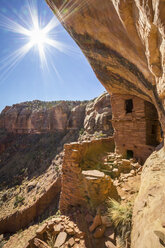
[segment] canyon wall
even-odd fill
[[[108,93],[104,93],[99,97],[90,101],[69,101],[49,102],[35,101],[16,104],[12,106],[8,106],[1,112],[0,117],[0,128],[5,130],[10,133],[27,134],[55,132],[65,132],[69,130],[80,130],[81,128],[88,133],[91,134],[98,131],[102,131],[107,134],[112,135],[113,133],[113,129],[111,123],[112,114],[110,102],[110,96]],[[1,149],[0,150],[4,150],[0,145]]]
[[[113,134],[113,129],[111,123],[112,114],[110,102],[110,94],[104,93],[100,96],[90,101],[80,102],[47,102],[35,101],[18,104],[5,108],[0,115],[0,210],[0,233],[10,232],[14,232],[26,226],[37,217],[46,212],[48,207],[57,197],[61,189],[61,178],[60,174],[63,158],[63,154],[59,152],[63,149],[63,145],[68,142],[78,141],[78,139],[81,135],[81,141],[75,144],[67,145],[66,153],[67,155],[72,151],[74,147],[81,151],[78,160],[83,160],[85,154],[89,147],[93,147],[92,155],[92,159],[98,157],[95,153],[95,147],[100,151],[110,151],[114,149],[114,142],[112,137],[104,138]],[[88,176],[84,176],[84,181],[89,182],[89,187],[96,184],[95,189],[96,195],[93,201],[100,201],[100,197],[106,197],[108,193],[112,191],[113,187],[111,179],[102,172],[101,177],[98,171],[96,180],[88,180]],[[72,167],[68,168],[63,167],[63,170],[68,170],[68,172],[63,178],[63,185],[61,209],[66,208],[64,200],[67,193],[66,189],[72,184],[72,188],[70,188],[70,196],[74,202],[73,188],[77,193],[79,189],[75,182],[82,175],[75,172],[69,179],[68,174],[71,175],[75,168],[74,163],[74,157],[65,157],[67,167],[67,161],[72,160]],[[99,196],[97,195],[98,185],[102,184]],[[85,200],[87,196],[83,197],[83,204]],[[107,184],[110,190],[107,193]],[[82,142],[85,138],[89,141]],[[99,148],[102,143],[103,149]],[[91,139],[95,139],[95,141],[90,142]],[[81,165],[77,170],[81,169]],[[71,182],[67,182],[72,178]]]
[[[34,101],[32,102],[28,102],[14,105],[10,107],[6,107],[2,112],[0,116],[0,128],[5,128],[8,132],[19,133],[40,133],[58,131],[64,131],[68,129],[79,129],[82,125],[85,115],[85,111],[86,103],[76,102],[69,102],[61,101],[51,105],[53,106],[47,106],[49,102]]]
[[[0,115],[0,184],[10,185],[10,184],[14,185],[22,182],[23,178],[27,176],[32,177],[44,172],[51,162],[55,155],[63,149],[63,145],[80,139],[81,141],[110,136],[113,134],[113,130],[111,122],[112,115],[110,101],[110,97],[108,93],[104,93],[99,97],[93,100],[85,102],[68,102],[54,103],[36,101],[18,104],[5,108]]]
[[[164,17],[165,5],[164,0],[157,0],[159,1],[149,0],[144,1],[138,0],[105,0],[100,5],[100,0],[93,0],[87,1],[78,0],[74,1],[54,0],[46,0],[46,1],[65,28],[75,40],[87,58],[98,78],[107,90],[110,93],[129,94],[138,96],[154,104],[158,111],[159,117],[163,130],[165,130],[165,122],[164,99],[165,95],[164,74],[164,65],[165,61],[164,56],[164,27],[165,21]]]
[[[43,194],[40,197],[40,198],[35,201],[35,203],[30,206],[24,208],[20,210],[18,210],[4,218],[0,218],[0,234],[6,233],[10,233],[15,232],[25,227],[36,218],[42,214],[48,208],[50,204],[54,201],[58,202],[58,199],[61,188],[61,178],[57,178],[50,186],[48,190]]]
[[[120,94],[136,96],[153,104],[157,110],[163,132],[165,133],[165,85],[164,81],[165,77],[165,33],[164,29],[165,21],[165,0],[148,0],[144,1],[140,0],[106,0],[102,1],[98,0],[77,0],[73,1],[57,0],[46,0],[46,1],[54,13],[79,46],[87,58],[99,80],[110,94]],[[152,155],[146,162],[142,175],[142,183],[139,195],[135,204],[134,211],[132,241],[132,247],[135,248],[143,247],[147,248],[156,247],[164,247],[165,238],[164,237],[164,226],[163,222],[164,212],[163,203],[165,198],[162,186],[163,185],[164,161],[163,156],[164,152],[163,149],[159,160],[159,156]],[[156,182],[160,179],[159,184],[157,189]]]

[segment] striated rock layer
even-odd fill
[[[149,0],[144,1],[138,0],[105,0],[100,5],[100,0],[77,0],[73,1],[55,0],[46,0],[49,5],[64,26],[80,47],[90,63],[98,78],[105,87],[109,93],[129,94],[138,96],[153,103],[157,109],[163,129],[165,131],[165,117],[164,104],[165,92],[164,75],[165,69],[164,65],[165,61],[164,36],[164,31],[165,17],[164,19],[165,4],[164,0],[157,0],[159,1]]]
[[[49,103],[49,102],[34,101],[32,102],[27,102],[19,104],[16,104],[11,107],[6,107],[2,112],[0,116],[0,128],[5,128],[8,132],[17,133],[40,133],[60,131],[65,131],[68,129],[79,129],[82,125],[84,118],[85,112],[86,102],[74,102],[69,102],[62,101]]]
[[[165,85],[164,81],[165,77],[165,32],[164,28],[165,22],[165,0],[106,0],[102,1],[98,0],[74,0],[67,1],[63,0],[46,0],[46,1],[66,29],[77,43],[87,58],[98,78],[110,94],[115,94],[134,95],[152,103],[156,107],[161,125],[165,134]],[[148,166],[148,160],[146,163],[145,169],[143,173],[142,182],[140,193],[135,204],[134,217],[134,224],[132,238],[132,248],[144,247],[148,248],[155,247],[164,247],[165,240],[162,219],[164,215],[163,203],[164,201],[162,169],[165,163],[162,157],[161,163],[159,164],[160,170],[153,168],[156,163],[158,158],[153,159],[151,154],[152,166]],[[156,186],[156,179],[159,180],[159,189],[155,192]],[[160,224],[158,229],[155,228],[155,221]],[[157,170],[155,176],[152,172]],[[141,201],[146,198],[146,202]]]
[[[135,203],[133,220],[132,243],[132,248],[138,248],[142,247],[149,248],[160,248],[164,247],[165,235],[165,218],[164,220],[165,208],[164,200],[165,198],[164,186],[165,170],[165,154],[164,149],[157,152],[153,152],[151,156],[147,160],[144,166],[141,179],[141,187],[137,198]]]
[[[112,114],[110,102],[110,96],[108,93],[104,93],[96,99],[89,101],[68,101],[48,102],[44,102],[36,100],[31,102],[26,102],[14,105],[10,107],[8,106],[4,109],[0,115],[0,129],[4,129],[8,132],[13,133],[23,134],[27,134],[55,132],[65,132],[69,130],[78,130],[82,128],[84,132],[85,131],[90,134],[98,131],[102,131],[107,134],[112,135],[113,133],[113,129],[111,124]],[[4,146],[0,145],[0,152],[4,150]]]
[[[57,178],[50,186],[48,190],[37,199],[33,204],[27,207],[25,207],[19,211],[18,210],[11,214],[3,218],[0,218],[0,234],[7,233],[15,232],[25,227],[37,217],[43,213],[56,198],[58,202],[58,196],[60,192],[61,186],[61,178]]]
[[[10,107],[6,107],[2,112],[0,116],[0,233],[13,232],[25,227],[31,222],[37,218],[42,218],[42,215],[49,214],[49,206],[51,209],[51,204],[55,203],[53,209],[56,210],[55,206],[59,200],[58,196],[61,189],[61,179],[60,174],[63,158],[63,153],[59,153],[63,148],[63,146],[67,141],[68,143],[79,140],[80,135],[82,140],[87,139],[90,145],[90,139],[94,139],[96,135],[100,138],[111,135],[113,131],[111,123],[112,111],[111,113],[110,96],[107,92],[92,101],[78,102],[44,102],[36,101],[17,104]],[[103,187],[100,187],[100,194],[104,196],[103,194],[107,185],[111,188],[111,181],[106,182],[107,177],[105,175],[100,179],[99,177],[96,181],[104,182]],[[89,186],[92,180],[88,181],[84,175],[84,179]],[[72,178],[74,184],[74,177],[80,176],[75,173]],[[113,146],[114,142],[108,144],[108,150],[110,149],[109,145]],[[95,150],[92,155],[96,157]],[[99,139],[96,143],[102,142]],[[100,198],[96,195],[96,199]],[[78,149],[80,145],[78,142]],[[66,186],[68,187],[66,180]]]

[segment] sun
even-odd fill
[[[36,29],[35,29],[31,31],[30,32],[29,34],[30,42],[32,46],[36,45],[37,46],[42,46],[40,45],[44,46],[44,44],[46,44],[48,40],[48,36],[42,29],[38,28]]]
[[[28,0],[27,5],[27,9],[26,15],[20,15],[19,19],[17,19],[17,22],[5,16],[0,16],[0,28],[3,28],[11,32],[19,34],[16,39],[22,41],[21,46],[12,53],[6,58],[2,64],[3,68],[3,72],[6,74],[5,68],[9,70],[13,69],[33,47],[38,48],[33,50],[35,56],[37,49],[40,58],[41,64],[41,68],[47,68],[48,62],[47,58],[50,53],[51,48],[65,53],[66,51],[65,47],[68,47],[61,42],[57,40],[57,33],[56,29],[59,25],[59,22],[55,16],[48,20],[42,16],[42,11],[39,16],[39,10],[33,1]],[[21,20],[21,23],[18,22]]]
[[[63,53],[71,56],[80,53],[74,48],[67,44],[63,41],[58,40],[58,35],[61,31],[58,30],[58,25],[60,29],[60,23],[57,18],[53,14],[53,18],[47,18],[43,11],[39,12],[39,7],[36,3],[38,1],[28,0],[26,6],[26,11],[22,11],[16,21],[13,20],[4,15],[0,14],[0,29],[2,28],[10,32],[17,34],[14,39],[15,39],[13,46],[14,49],[14,44],[19,44],[19,46],[15,47],[14,51],[3,58],[0,62],[0,81],[6,77],[7,77],[9,71],[12,71],[21,60],[31,51],[33,54],[33,61],[36,62],[40,69],[44,70],[48,70],[51,66],[56,73],[59,77],[59,74],[53,62],[53,58],[54,54]],[[39,60],[37,59],[39,55]]]

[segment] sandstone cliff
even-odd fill
[[[81,132],[81,140],[94,138],[98,134],[101,136],[103,130],[104,136],[108,136],[113,134],[113,129],[111,123],[112,113],[111,115],[110,97],[108,93],[104,93],[99,97],[88,102],[46,102],[36,101],[16,104],[11,107],[6,107],[0,115],[0,183],[4,182],[9,183],[10,181],[14,184],[22,181],[26,173],[30,177],[34,176],[35,172],[39,170],[40,172],[44,171],[56,154],[62,150],[63,144],[78,140]]]
[[[119,94],[134,95],[150,102],[155,105],[163,131],[165,132],[165,107],[164,103],[165,95],[165,86],[164,82],[165,76],[165,59],[164,39],[165,33],[164,29],[165,21],[165,4],[164,0],[148,0],[144,1],[138,0],[107,0],[101,1],[97,0],[83,1],[79,0],[75,1],[51,0],[45,0],[59,19],[66,29],[77,43],[87,58],[98,78],[110,94]],[[154,220],[160,222],[164,214],[164,210],[158,212],[159,203],[163,202],[164,197],[162,191],[162,186],[160,186],[157,197],[154,193],[150,197],[149,189],[155,188],[155,179],[152,181],[152,169],[148,165],[147,161],[143,175],[141,189],[140,193],[135,205],[135,213],[134,226],[132,238],[132,248],[144,247],[148,248],[155,247],[164,247],[164,230],[162,235],[158,232],[163,228],[161,223],[159,229],[155,234],[153,224]],[[162,178],[162,172],[158,170],[156,177]],[[144,195],[148,202],[142,203],[140,208],[139,205],[142,201]],[[163,170],[164,162],[162,159],[161,166]],[[157,164],[157,157],[152,162]],[[146,204],[150,207],[145,209]],[[148,173],[149,175],[145,178]]]
[[[111,123],[112,116],[112,112],[110,102],[110,98],[109,94],[105,93],[100,96],[93,101],[88,103],[86,107],[84,123],[84,129],[87,133],[92,134],[95,132],[101,131],[105,134],[113,135],[113,129]]]
[[[31,102],[27,102],[19,104],[16,104],[10,107],[6,107],[2,112],[0,116],[0,128],[5,128],[8,132],[19,133],[41,133],[57,131],[65,131],[68,129],[79,129],[82,125],[85,113],[86,102],[73,102],[69,101],[49,102],[36,101]]]
[[[66,101],[48,102],[44,102],[36,100],[31,102],[27,102],[18,104],[14,104],[12,107],[8,106],[1,112],[0,117],[0,129],[5,129],[8,133],[23,134],[37,134],[55,132],[65,132],[71,130],[78,130],[82,128],[84,132],[85,131],[90,134],[94,134],[94,132],[102,131],[107,134],[112,135],[113,129],[111,124],[112,114],[110,102],[110,96],[108,93],[104,93],[99,97],[90,101]]]
[[[164,76],[164,55],[165,51],[164,46],[164,17],[165,5],[164,0],[155,1],[151,0],[142,1],[138,0],[121,1],[123,0],[106,0],[102,3],[98,0],[83,1],[79,0],[74,1],[52,0],[45,0],[64,26],[80,47],[90,63],[99,80],[105,87],[109,93],[130,94],[138,96],[153,103],[158,110],[159,116],[163,129],[165,129],[165,122],[164,99],[165,95]]]
[[[155,151],[147,160],[144,167],[141,179],[141,185],[139,193],[135,203],[134,212],[133,222],[132,241],[132,248],[146,247],[147,248],[161,248],[165,246],[165,227],[164,220],[165,206],[164,201],[165,197],[164,192],[165,165],[165,157],[164,148],[163,148],[157,152]]]
[[[81,140],[87,139],[100,138],[103,136],[108,136],[112,135],[113,131],[111,123],[111,114],[110,97],[108,93],[104,93],[99,97],[88,102],[68,102],[52,103],[36,101],[18,104],[5,108],[0,115],[0,206],[0,233],[13,232],[25,226],[47,209],[53,201],[55,201],[54,210],[58,200],[58,195],[60,191],[60,175],[63,156],[61,152],[65,143],[69,143],[78,140],[81,135]]]

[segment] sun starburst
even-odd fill
[[[22,13],[16,18],[17,22],[3,15],[0,16],[0,27],[13,33],[17,34],[16,39],[22,42],[20,46],[7,56],[0,61],[0,68],[1,72],[0,79],[4,78],[8,73],[12,71],[15,67],[32,48],[38,48],[33,50],[38,52],[40,59],[42,69],[49,68],[48,63],[48,58],[50,47],[59,51],[66,54],[77,53],[76,49],[65,44],[57,39],[57,33],[58,35],[57,27],[59,26],[59,22],[54,15],[49,21],[43,20],[42,11],[39,16],[39,14],[36,2],[37,1],[29,0],[27,2],[26,14],[26,18]],[[57,71],[54,64],[53,68],[57,74]]]

